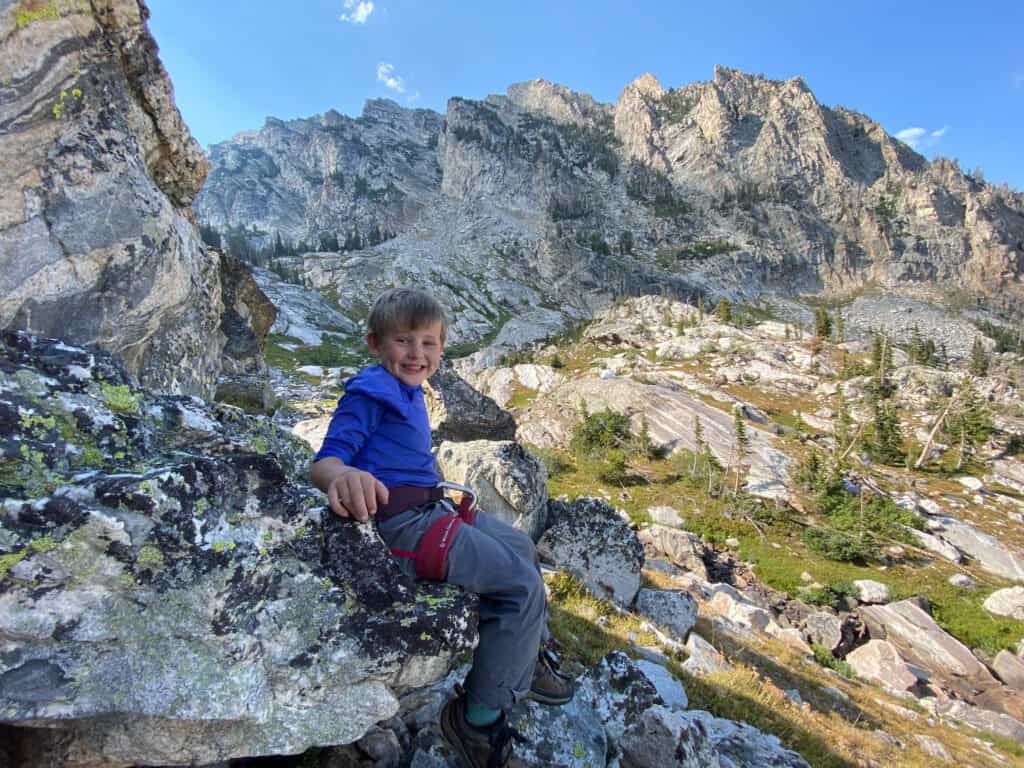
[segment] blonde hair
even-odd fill
[[[448,323],[443,307],[433,296],[423,290],[399,287],[387,290],[376,299],[370,311],[367,321],[367,329],[376,339],[381,340],[391,334],[407,330],[414,330],[436,322],[441,323],[441,342],[445,341]]]

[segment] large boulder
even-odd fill
[[[447,480],[471,487],[477,495],[479,508],[526,532],[536,541],[544,531],[547,517],[547,472],[544,464],[516,442],[477,440],[464,443],[443,442],[437,453],[437,463],[443,477]]]
[[[927,671],[933,679],[938,680],[968,696],[997,685],[989,671],[965,646],[942,629],[915,600],[909,599],[886,605],[862,606],[861,617],[868,626],[872,639],[888,639],[904,658]]]
[[[686,648],[689,655],[686,660],[680,667],[691,675],[701,676],[730,669],[731,665],[716,648],[695,632],[691,632],[686,643]]]
[[[930,531],[941,539],[974,559],[981,568],[1002,578],[1024,583],[1024,554],[1012,546],[1001,541],[993,535],[986,533],[970,523],[950,516],[937,515],[928,518]]]
[[[644,560],[643,549],[635,533],[623,519],[604,500],[588,497],[580,497],[570,504],[553,500],[549,502],[549,518],[552,524],[537,544],[538,553],[543,561],[573,573],[598,597],[610,599],[624,607],[631,605],[640,587],[640,575]]]
[[[1006,685],[1015,690],[1024,692],[1024,660],[1003,648],[996,656],[992,664],[993,670]]]
[[[636,597],[636,612],[650,619],[670,632],[681,640],[685,640],[696,620],[698,609],[696,600],[686,591],[676,590],[641,589]]]
[[[439,369],[428,381],[425,387],[426,405],[435,442],[451,441],[460,442],[476,440],[514,440],[516,431],[516,424],[511,414],[501,408],[490,398],[480,393],[464,380],[453,368],[450,362],[443,360]]]
[[[0,268],[0,327],[18,328],[76,343],[94,343],[117,354],[145,387],[164,392],[212,396],[224,345],[219,257],[202,245],[189,208],[207,173],[208,161],[188,132],[173,101],[173,90],[146,26],[148,11],[139,0],[110,0],[103,3],[49,4],[54,13],[16,14],[9,2],[0,16],[0,61],[5,61],[5,101],[0,111]]]
[[[909,691],[916,688],[921,681],[918,675],[913,670],[900,656],[896,648],[890,643],[884,640],[872,640],[848,654],[845,659],[851,666],[858,677],[877,683],[888,689],[896,691]]]
[[[662,555],[681,568],[696,575],[703,580],[707,580],[708,574],[705,558],[707,549],[699,535],[688,532],[656,524],[644,528],[639,535],[640,540],[651,555]]]
[[[42,750],[62,766],[190,765],[248,755],[296,753],[315,745],[350,743],[398,711],[398,693],[445,675],[450,658],[474,646],[473,599],[441,584],[407,584],[372,527],[338,519],[324,508],[323,497],[304,481],[311,453],[303,444],[264,418],[247,416],[238,409],[179,396],[154,396],[137,388],[110,354],[7,332],[0,348],[0,497],[0,722],[34,728]]]
[[[932,711],[940,718],[969,726],[973,728],[1024,744],[1024,723],[1017,719],[1003,713],[996,712],[957,700],[944,700],[922,699],[921,703]]]
[[[983,607],[988,611],[996,615],[1014,618],[1020,620],[1024,620],[1024,587],[1010,587],[994,591],[984,602]]]

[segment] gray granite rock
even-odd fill
[[[1020,620],[1024,620],[1024,587],[1011,587],[998,590],[987,597],[983,604],[984,609],[996,615],[1010,617]]]
[[[438,469],[446,480],[468,486],[477,494],[479,508],[526,532],[536,541],[545,529],[547,518],[547,472],[544,464],[518,443],[477,440],[463,443],[442,442],[437,452]]]
[[[679,590],[639,589],[636,599],[636,612],[646,617],[667,630],[681,641],[685,639],[696,621],[698,606],[696,600],[687,592]]]
[[[622,606],[631,605],[640,587],[640,574],[643,564],[643,549],[634,532],[604,500],[580,496],[571,505],[556,501],[549,502],[549,517],[552,525],[543,535],[537,545],[538,553],[543,561],[573,573],[598,597],[610,599]]]

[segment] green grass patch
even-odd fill
[[[348,341],[332,335],[323,335],[321,344],[316,346],[304,345],[301,341],[287,336],[273,335],[268,338],[265,350],[265,358],[269,366],[291,372],[300,366],[314,365],[326,368],[333,367],[362,367],[368,364],[372,358],[359,342]],[[297,348],[293,350],[286,348],[284,344],[298,344]]]

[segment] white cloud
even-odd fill
[[[387,88],[398,93],[404,93],[405,89],[405,84],[403,78],[395,74],[393,64],[382,62],[377,65],[376,73],[378,81],[383,82]]]
[[[900,140],[919,153],[934,149],[949,130],[950,125],[945,125],[938,129],[928,129],[921,127],[911,127],[898,131],[894,137]]]
[[[898,131],[894,136],[914,149],[917,149],[921,140],[927,133],[926,129],[918,127],[911,127]]]
[[[338,17],[341,21],[354,24],[364,24],[376,8],[372,0],[344,0],[343,5],[344,12]]]

